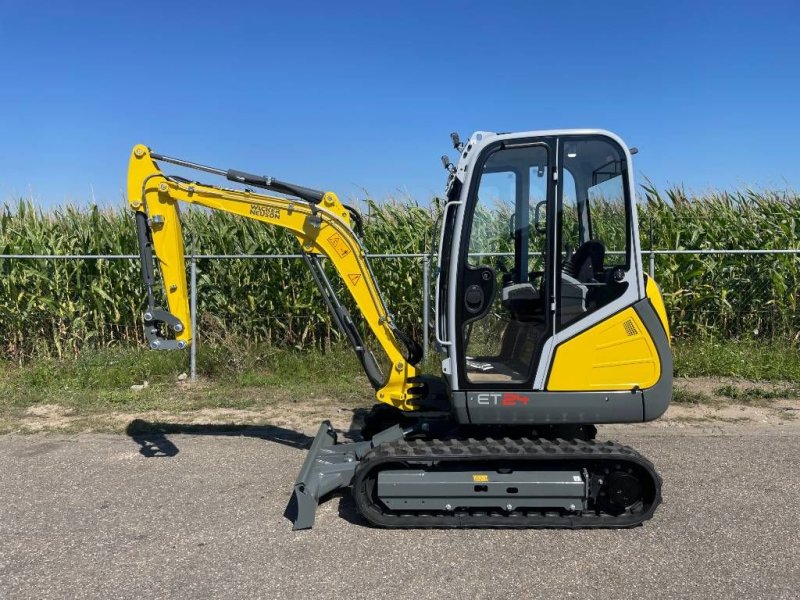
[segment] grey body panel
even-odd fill
[[[465,424],[470,423],[469,414],[467,407],[467,394],[464,392],[451,392],[451,401],[456,421],[461,424]]]
[[[673,363],[671,350],[666,332],[649,298],[637,303],[634,308],[651,336],[659,355],[661,370],[660,377],[656,384],[644,391],[643,420],[650,421],[659,418],[667,409],[672,397],[673,371]]]
[[[644,390],[591,392],[503,391],[482,391],[454,392],[453,397],[454,412],[459,424],[521,425],[536,424],[588,424],[640,422],[656,419],[665,412],[671,399],[672,389],[672,357],[666,333],[649,299],[644,299],[633,305],[652,338],[659,355],[661,374],[656,384]]]
[[[639,391],[589,392],[504,392],[466,392],[469,423],[474,424],[513,425],[543,424],[587,424],[637,422],[643,421],[643,393]]]
[[[520,508],[561,508],[569,510],[585,510],[588,496],[588,484],[579,470],[519,471],[504,473],[481,471],[481,481],[474,481],[476,472],[472,470],[451,471],[399,470],[388,470],[378,473],[378,498],[391,510],[454,510],[467,507],[491,507],[509,510]]]

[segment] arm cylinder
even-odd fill
[[[317,204],[322,201],[325,194],[324,192],[301,186],[280,181],[271,177],[261,176],[251,174],[233,169],[229,169],[226,173],[226,177],[228,180],[285,194],[295,196],[310,202]]]

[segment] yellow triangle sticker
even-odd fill
[[[361,277],[361,275],[359,274],[348,274],[348,277],[353,285],[357,284]]]

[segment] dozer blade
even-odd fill
[[[322,422],[309,450],[295,483],[286,514],[293,523],[293,530],[308,529],[313,526],[317,506],[321,498],[335,490],[350,487],[356,466],[365,453],[381,443],[394,441],[403,438],[403,431],[397,425],[378,434],[370,441],[337,444],[337,434],[328,420]]]

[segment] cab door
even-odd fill
[[[456,331],[453,354],[458,366],[458,390],[532,389],[544,344],[553,333],[555,288],[553,284],[553,269],[557,167],[557,147],[555,137],[537,137],[503,140],[487,144],[476,160],[464,201],[456,266],[458,272],[448,313],[452,316]]]

